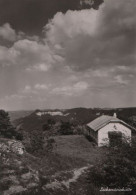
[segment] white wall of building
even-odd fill
[[[123,137],[127,138],[127,140],[131,141],[131,129],[130,129],[122,124],[120,123],[115,123],[113,122],[112,124],[112,122],[108,124],[99,130],[98,131],[98,146],[108,145],[109,143],[108,132],[115,131],[120,131],[123,135]]]

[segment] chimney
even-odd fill
[[[114,111],[113,117],[117,118],[117,115]]]

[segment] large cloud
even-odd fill
[[[2,25],[7,22],[11,24],[17,31],[22,31],[30,35],[41,34],[42,34],[41,31],[44,25],[48,23],[48,20],[52,18],[57,12],[61,12],[64,13],[68,10],[79,10],[93,7],[94,9],[98,9],[99,5],[104,1],[102,0],[0,0],[0,25]]]
[[[3,66],[16,65],[21,67],[21,65],[23,69],[26,69],[30,71],[32,70],[41,71],[47,71],[55,61],[52,53],[48,46],[49,45],[44,45],[39,43],[35,41],[31,41],[27,39],[23,39],[25,40],[20,40],[14,43],[14,45],[10,48],[9,48],[2,46],[0,48],[0,64]]]
[[[129,1],[125,0],[105,0],[105,4],[103,4],[99,11],[93,10],[69,11],[64,14],[60,12],[56,14],[52,20],[46,25],[44,29],[46,36],[45,40],[45,44],[39,42],[39,37],[29,37],[22,33],[16,35],[15,32],[8,24],[6,24],[0,28],[3,37],[3,29],[8,29],[8,32],[13,36],[9,36],[9,40],[16,40],[16,41],[11,48],[3,47],[0,48],[0,59],[1,65],[18,64],[25,66],[28,71],[47,71],[51,66],[58,67],[61,63],[61,65],[69,67],[75,70],[97,69],[101,67],[118,66],[133,66],[135,63],[135,8],[135,4],[134,0]],[[6,38],[8,38],[7,34],[5,33]],[[24,40],[17,40],[22,39]]]
[[[6,105],[10,98],[14,99],[14,105],[16,108],[16,101],[22,102],[25,108],[44,106],[54,107],[89,106],[130,105],[130,101],[128,95],[134,91],[136,81],[135,76],[136,71],[135,64],[135,0],[105,0],[105,3],[98,11],[91,9],[75,11],[59,12],[49,22],[44,29],[45,34],[44,41],[42,38],[35,36],[28,36],[24,33],[16,33],[16,39],[11,47],[0,46],[0,66],[2,66],[0,73],[0,87],[2,92],[0,96],[1,97],[7,96],[6,100],[3,99],[1,105]],[[131,96],[131,103],[135,104],[135,92],[133,92],[134,98]],[[46,100],[46,105],[42,105],[42,100]],[[121,90],[121,96],[119,94]]]
[[[48,40],[52,45],[59,46],[60,49],[56,49],[54,46],[55,51],[59,53],[60,55],[65,56],[66,64],[67,64],[76,69],[79,70],[104,66],[134,65],[135,61],[134,54],[135,56],[135,34],[136,16],[135,11],[136,7],[135,0],[127,1],[129,0],[105,0],[105,4],[100,9],[98,12],[93,10],[69,11],[65,14],[59,13],[58,12],[45,28],[48,31],[46,35]]]

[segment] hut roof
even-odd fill
[[[113,116],[103,115],[97,118],[91,122],[86,125],[92,129],[92,130],[97,131],[108,124],[108,123],[113,122],[118,122],[123,124],[131,129],[134,129],[136,132],[136,129],[123,121]]]

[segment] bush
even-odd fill
[[[129,144],[125,143],[117,147],[109,148],[108,149],[107,157],[106,158],[103,162],[99,163],[92,168],[89,173],[88,176],[88,181],[89,183],[93,183],[98,187],[120,188],[131,188],[136,190],[136,171],[135,167],[136,157],[136,148],[134,145],[130,146]]]
[[[69,135],[73,134],[72,124],[69,122],[63,122],[62,120],[59,132],[61,135]]]

